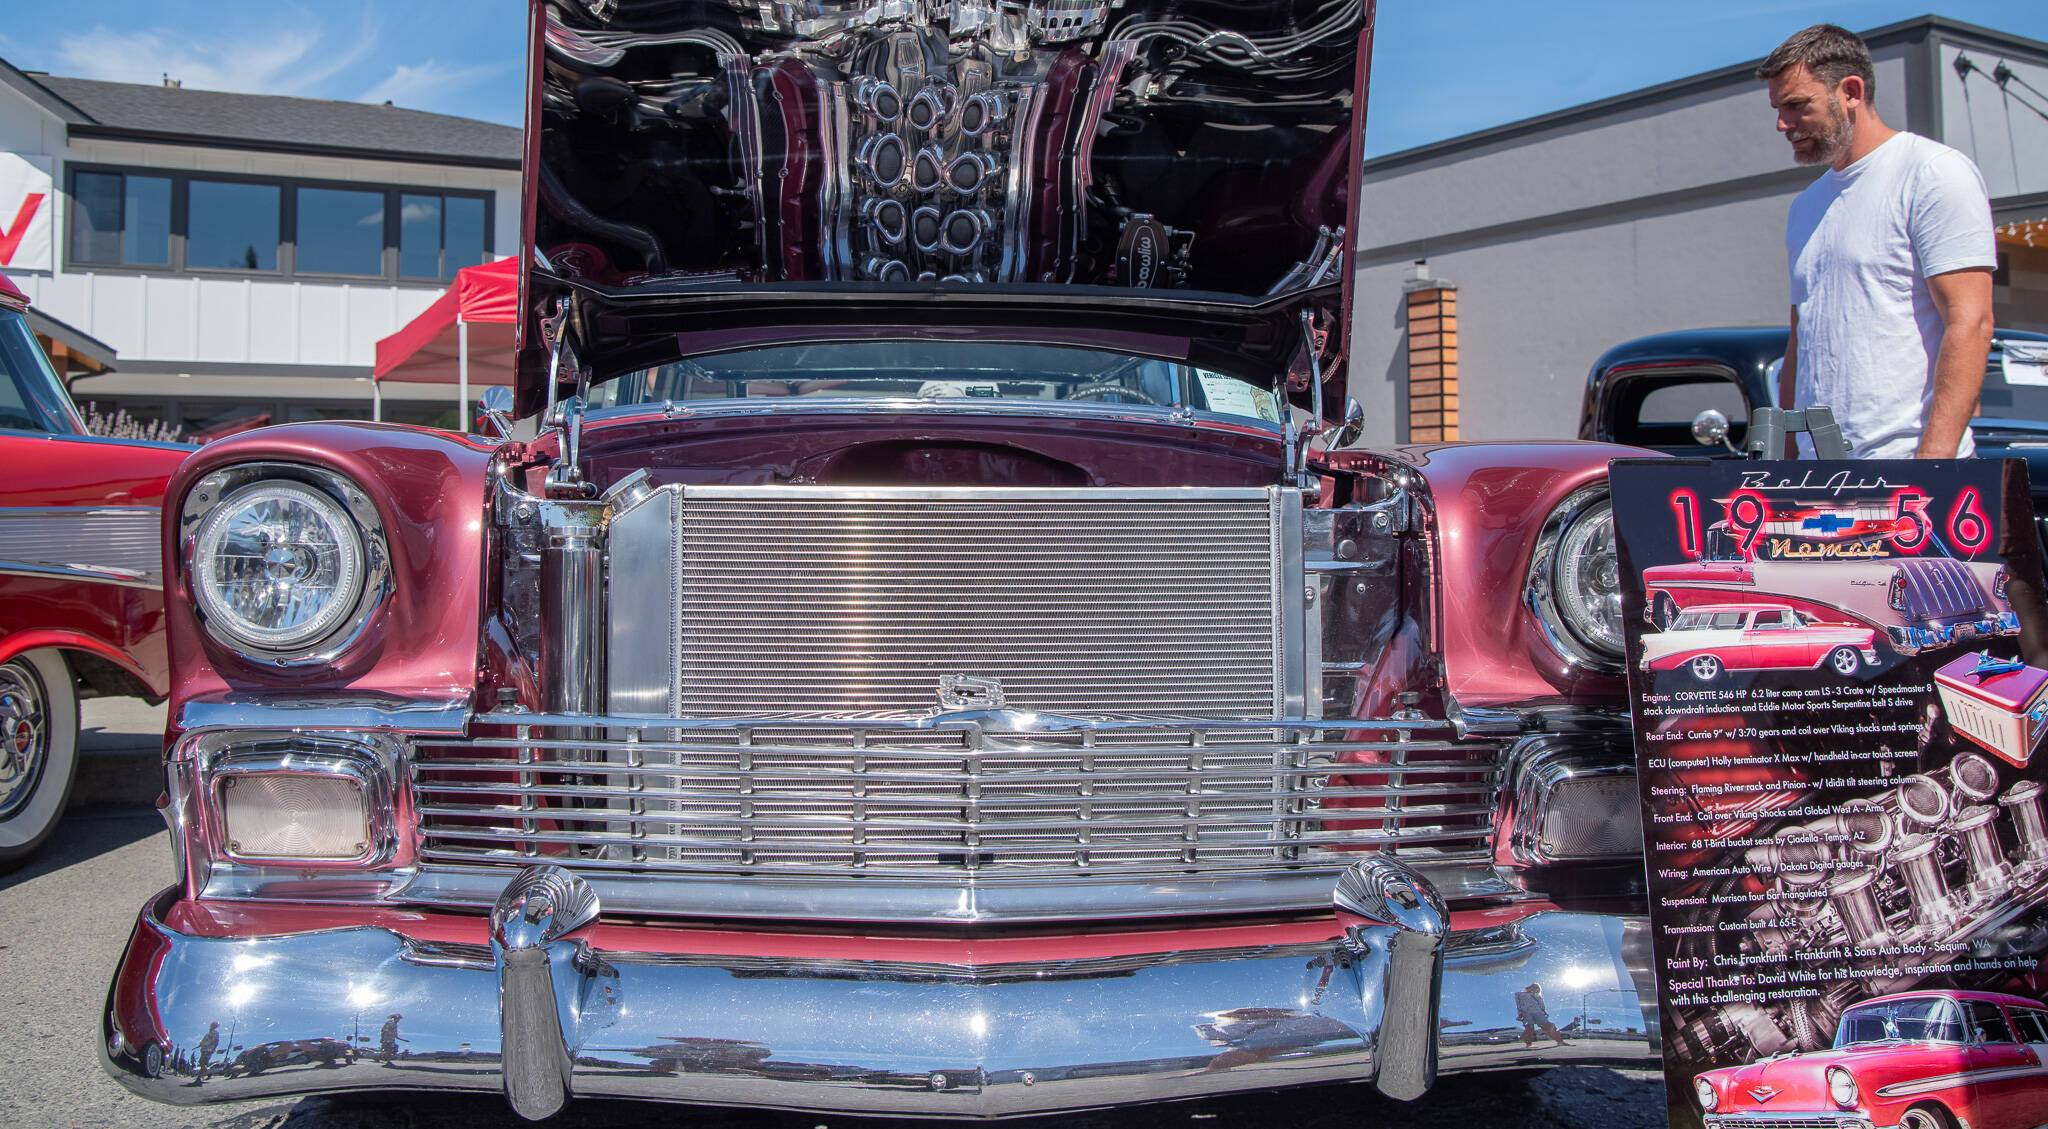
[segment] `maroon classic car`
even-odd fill
[[[288,425],[218,440],[181,468],[165,498],[172,690],[166,758],[179,881],[145,906],[110,991],[102,1047],[108,1070],[136,1092],[170,1103],[376,1087],[500,1090],[521,1115],[543,1118],[578,1096],[858,1113],[994,1117],[1342,1080],[1413,1099],[1443,1071],[1654,1061],[1639,991],[1649,983],[1607,461],[1629,449],[1571,442],[1360,449],[1342,394],[1370,5],[1351,1],[778,5],[553,1],[536,5],[517,414],[539,417],[536,438],[488,441],[375,423]],[[398,1056],[187,1084],[180,1071],[210,1026],[350,1044],[364,1016],[391,1014],[377,1034]],[[1525,1048],[1513,997],[1533,981],[1586,1001],[1601,1037]]]
[[[1868,1127],[1875,1129],[2034,1129],[2048,1121],[2048,1006],[2024,997],[1971,991],[1925,991],[1883,996],[1853,1006],[1843,1013],[1831,1050],[1776,1056],[1752,1064],[1703,1072],[1694,1083],[1709,1129],[1738,1129],[1760,1125]]]
[[[167,478],[192,447],[91,437],[26,322],[27,298],[4,276],[0,276],[0,466],[8,469],[0,496],[0,868],[23,860],[49,835],[64,810],[78,764],[78,699],[99,694],[134,695],[160,701],[169,690],[162,617],[160,506]]]
[[[1878,660],[1874,629],[1845,623],[1824,623],[1782,604],[1700,604],[1677,614],[1661,632],[1644,636],[1641,668],[1650,671],[1686,670],[1696,681],[1712,683],[1729,670],[1795,669],[1814,670],[1825,664],[1833,675],[1853,677]]]

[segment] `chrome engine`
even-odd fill
[[[1682,978],[1703,972],[1712,987],[1740,988],[1746,973],[1821,968],[1871,966],[1867,972],[1799,980],[1819,990],[1776,1009],[1745,1002],[1720,1005],[1675,1037],[1694,1041],[1700,1058],[1720,1052],[1773,1054],[1827,1048],[1844,1007],[1870,995],[1903,991],[1959,962],[1981,962],[2039,949],[2038,933],[2048,925],[2022,911],[2048,886],[2048,813],[2040,784],[2024,779],[2001,789],[1999,772],[1988,757],[1968,751],[1943,768],[1908,776],[1873,800],[1844,803],[1837,814],[1782,828],[1766,842],[1748,848],[1726,883],[1708,888],[1708,899],[1755,903],[1738,929],[1699,935],[1701,944],[1681,946]],[[1752,872],[1765,885],[1763,895],[1735,893],[1735,880]],[[1901,966],[1933,971],[1900,972]]]
[[[549,81],[543,106],[589,136],[587,150],[544,149],[543,191],[569,224],[541,238],[552,260],[570,273],[611,280],[685,276],[725,280],[1100,284],[1132,288],[1205,286],[1250,293],[1300,281],[1341,245],[1330,222],[1286,216],[1288,198],[1325,168],[1344,131],[1329,128],[1348,112],[1349,53],[1364,18],[1358,0],[1312,0],[1213,21],[1214,10],[1176,3],[1129,6],[1125,0],[818,0],[705,6],[693,31],[631,31],[634,5],[560,1],[548,10]],[[1215,223],[1221,195],[1262,211],[1289,258],[1266,265],[1216,262],[1217,280],[1195,278],[1194,228]],[[1254,149],[1278,152],[1233,173],[1230,189],[1208,179]],[[711,246],[713,231],[746,232],[744,245]],[[625,248],[642,259],[642,273],[615,262]],[[670,214],[657,215],[651,193],[664,195]],[[604,169],[622,151],[626,168]]]

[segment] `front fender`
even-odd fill
[[[1530,563],[1546,516],[1574,492],[1605,480],[1609,460],[1654,455],[1639,448],[1571,441],[1526,441],[1421,445],[1374,451],[1333,451],[1326,462],[1330,469],[1368,473],[1407,472],[1419,482],[1435,576],[1429,599],[1446,691],[1463,707],[1494,707],[1535,703],[1614,704],[1626,694],[1626,683],[1618,660],[1611,672],[1572,665],[1550,642],[1527,599]]]
[[[167,490],[164,509],[166,614],[172,675],[171,718],[193,698],[288,696],[316,686],[322,694],[467,701],[475,692],[479,670],[488,497],[486,471],[495,446],[479,440],[401,425],[337,422],[279,426],[245,433],[207,446],[182,466]],[[196,614],[179,521],[187,496],[200,479],[219,468],[250,462],[292,463],[337,472],[361,486],[383,522],[390,562],[390,590],[351,645],[327,664],[283,665],[251,659],[213,639]]]

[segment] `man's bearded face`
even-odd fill
[[[1820,114],[1787,132],[1786,136],[1793,148],[1795,162],[1804,165],[1832,165],[1849,144],[1852,132],[1851,124],[1838,93],[1830,90]]]
[[[1791,145],[1796,163],[1807,165],[1832,165],[1849,148],[1853,135],[1853,125],[1843,102],[1840,85],[1830,87],[1818,79],[1802,64],[1769,79],[1771,103],[1777,111],[1777,127]]]

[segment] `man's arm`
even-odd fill
[[[1796,363],[1798,339],[1798,309],[1795,304],[1790,310],[1790,327],[1785,354],[1779,371],[1777,392],[1780,408],[1789,411],[1795,407]],[[1798,452],[1796,435],[1788,433],[1785,439],[1785,450],[1781,453],[1785,459],[1797,459]]]
[[[1935,364],[1933,397],[1916,454],[1918,458],[1954,458],[1966,427],[1976,411],[1991,342],[1993,324],[1991,271],[1980,269],[1966,269],[1933,276],[1927,279],[1932,299],[1945,325]]]

